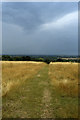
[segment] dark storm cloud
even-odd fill
[[[56,2],[50,3],[39,3],[35,2],[31,3],[23,3],[17,2],[19,3],[3,3],[3,46],[3,54],[50,54],[54,55],[55,54],[74,55],[78,54],[78,11],[78,3],[73,3],[69,2],[63,3]]]
[[[67,13],[75,11],[77,10],[76,5],[78,3],[3,3],[3,21],[6,21],[4,22],[15,24],[20,26],[25,29],[29,31],[30,29],[31,31],[36,29],[37,28],[42,24],[46,23],[53,20],[56,21],[54,20],[58,19],[66,14],[69,14]]]

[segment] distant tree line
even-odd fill
[[[14,56],[6,55],[2,55],[2,60],[5,61],[33,61],[42,62],[46,62],[48,64],[51,62],[79,62],[80,64],[80,59],[64,59],[56,57],[46,56],[41,57],[39,56],[35,57],[27,56]]]

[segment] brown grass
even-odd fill
[[[27,62],[19,61],[21,62],[16,61],[18,62],[14,61],[9,62],[11,61],[3,61],[2,64],[2,89],[3,87],[2,91],[2,95],[4,95],[8,93],[13,87],[18,87],[20,85],[26,80],[27,83],[27,79],[33,77],[40,69],[43,65],[46,65],[44,63],[40,63],[40,62],[36,64],[36,62]]]
[[[66,94],[68,96],[77,96],[78,94],[78,63],[51,63],[49,66],[49,75],[52,82],[51,84],[55,86],[63,95]]]

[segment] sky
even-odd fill
[[[78,3],[76,2],[3,2],[2,7],[2,53],[4,54],[23,55],[77,55],[78,53]]]

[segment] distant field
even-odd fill
[[[78,118],[78,63],[58,63],[58,62],[47,64],[42,62],[38,62],[14,61],[3,61],[2,64],[2,83],[3,91],[2,89],[3,103],[3,118],[28,118]]]
[[[64,59],[75,59],[73,60],[78,59],[76,60],[80,59],[80,58],[73,58],[69,57],[71,58],[61,58]]]

